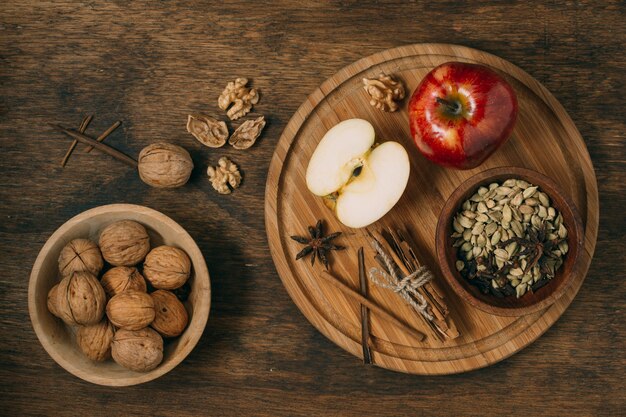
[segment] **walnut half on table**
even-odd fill
[[[244,116],[251,111],[253,105],[258,103],[259,99],[259,95],[256,89],[252,88],[247,88],[248,79],[239,77],[234,81],[228,83],[218,99],[218,104],[219,108],[226,111],[228,117],[232,120],[236,120]]]
[[[213,148],[217,148],[223,146],[227,141],[229,134],[228,129],[225,122],[221,121],[209,116],[201,114],[189,114],[186,128],[188,132],[192,134],[197,140],[206,146]]]
[[[261,116],[251,120],[247,120],[240,125],[231,136],[228,142],[236,149],[242,150],[250,148],[257,140],[266,124],[265,117]]]
[[[211,182],[212,187],[220,194],[230,194],[234,189],[238,188],[242,180],[242,176],[236,164],[231,161],[226,157],[223,157],[219,159],[217,167],[208,166],[207,174]]]

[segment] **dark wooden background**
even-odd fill
[[[625,412],[624,375],[626,371],[625,282],[625,142],[626,7],[621,1],[559,2],[496,1],[471,3],[454,1],[420,2],[345,1],[303,2],[176,2],[119,1],[52,2],[11,0],[0,4],[0,141],[0,414],[11,415],[304,415],[617,415]],[[461,375],[438,377],[411,376],[365,366],[317,333],[291,301],[277,276],[266,242],[263,211],[266,174],[275,144],[293,112],[314,88],[346,64],[387,48],[418,42],[456,43],[488,51],[517,64],[543,83],[563,103],[585,139],[596,170],[600,191],[601,217],[596,253],[588,276],[578,296],[560,320],[534,344],[495,366]],[[42,349],[32,329],[27,310],[27,288],[30,269],[45,240],[66,220],[88,208],[115,202],[137,203],[162,211],[184,226],[200,245],[212,275],[213,302],[208,325],[198,346],[183,363],[161,379],[135,387],[115,389],[91,385],[62,370]],[[74,129],[88,112],[96,115],[88,132],[95,136],[119,118],[124,124],[107,142],[134,156],[151,141],[167,140],[190,149],[196,166],[189,185],[169,192],[146,187],[132,170],[99,153],[76,152],[64,170],[59,166],[69,140],[46,127],[45,122],[58,122]],[[225,83],[237,76],[248,76],[261,91],[262,99],[256,110],[270,120],[262,139],[249,151],[209,150],[185,132],[186,115],[194,110],[218,114],[216,99]],[[223,197],[212,190],[203,171],[223,155],[228,155],[242,167],[246,180],[235,194]]]

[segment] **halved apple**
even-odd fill
[[[309,162],[306,175],[307,186],[312,193],[325,198],[325,202],[334,210],[338,219],[347,226],[355,228],[365,227],[383,217],[397,203],[405,189],[409,178],[410,166],[407,152],[402,145],[396,142],[385,142],[375,147],[375,133],[371,124],[363,119],[349,119],[338,124],[328,131],[317,146]]]

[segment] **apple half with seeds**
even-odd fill
[[[329,130],[321,140],[310,159],[306,174],[307,187],[315,195],[324,197],[325,202],[335,213],[337,217],[344,225],[354,228],[361,228],[372,224],[391,210],[401,197],[407,185],[410,171],[410,165],[407,152],[401,144],[391,141],[376,145],[374,128],[368,121],[361,119],[350,119],[341,122]]]

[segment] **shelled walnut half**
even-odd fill
[[[213,148],[219,148],[225,144],[229,135],[228,129],[225,122],[203,114],[189,114],[186,128],[188,132],[192,134],[196,139],[206,146]]]
[[[367,79],[369,78],[363,78],[364,88],[371,98],[370,103],[373,106],[383,111],[390,112],[395,112],[398,108],[397,100],[398,101],[402,100],[405,96],[405,91],[404,87],[400,81],[397,81],[390,76],[382,72],[377,78]]]
[[[258,117],[258,118],[246,121],[239,126],[231,136],[228,142],[236,149],[242,150],[250,148],[257,140],[266,124],[265,117],[263,116]]]
[[[220,109],[225,110],[228,116],[232,120],[236,120],[250,112],[253,105],[258,103],[259,99],[259,95],[256,89],[246,87],[248,80],[247,78],[236,78],[236,80],[228,83],[218,99],[218,105]]]
[[[211,182],[211,184],[216,191],[221,194],[230,194],[234,189],[238,188],[242,180],[242,176],[236,164],[235,164],[226,157],[223,157],[219,159],[217,167],[208,166],[207,174]]]

